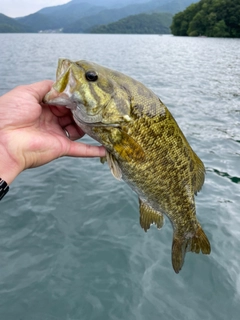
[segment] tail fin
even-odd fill
[[[176,231],[174,234],[172,248],[172,262],[173,268],[176,273],[179,273],[183,265],[186,252],[191,251],[197,253],[201,250],[203,254],[210,254],[211,250],[211,247],[208,239],[201,227],[200,224],[195,234],[190,238],[182,238],[184,237],[178,235]]]

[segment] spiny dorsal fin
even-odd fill
[[[192,180],[192,184],[194,193],[197,194],[198,191],[200,191],[204,182],[205,176],[205,168],[203,163],[197,155],[193,150],[189,144],[186,138],[179,127],[178,127],[180,135],[183,141],[185,146],[187,149],[189,153],[190,171],[191,176]],[[176,122],[175,119],[171,118],[177,126],[178,126]]]
[[[200,191],[204,182],[205,178],[205,168],[203,163],[200,159],[195,153],[196,152],[192,151],[194,160],[193,162],[194,164],[194,169],[192,173],[192,176],[193,190],[195,194]]]
[[[164,222],[164,217],[162,213],[158,211],[155,210],[151,207],[145,202],[140,199],[139,198],[139,202],[140,220],[140,224],[142,228],[146,231],[149,229],[151,224],[155,223],[158,229],[159,229],[163,226]]]

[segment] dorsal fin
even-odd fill
[[[192,174],[192,178],[193,190],[195,194],[200,191],[204,182],[205,178],[205,168],[203,163],[193,150],[193,162],[194,168]]]

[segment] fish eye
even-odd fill
[[[98,74],[94,71],[90,70],[92,71],[87,71],[85,74],[86,79],[89,81],[94,82],[98,80]]]

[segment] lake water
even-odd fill
[[[212,251],[210,256],[187,253],[183,270],[178,275],[174,273],[171,264],[172,228],[168,220],[160,232],[154,226],[146,233],[139,227],[138,198],[124,182],[119,182],[112,177],[107,165],[102,165],[98,159],[83,159],[63,158],[37,169],[27,170],[14,181],[7,196],[0,202],[0,319],[7,320],[165,320],[238,320],[240,312],[240,90],[240,39],[189,38],[152,35],[116,35],[0,34],[0,95],[18,85],[30,83],[44,79],[54,79],[58,58],[63,57],[77,60],[84,59],[96,62],[125,73],[141,81],[155,92],[170,109],[193,148],[204,162],[207,172],[204,187],[196,198],[198,217],[211,243]],[[85,142],[96,143],[88,138],[83,138]]]

